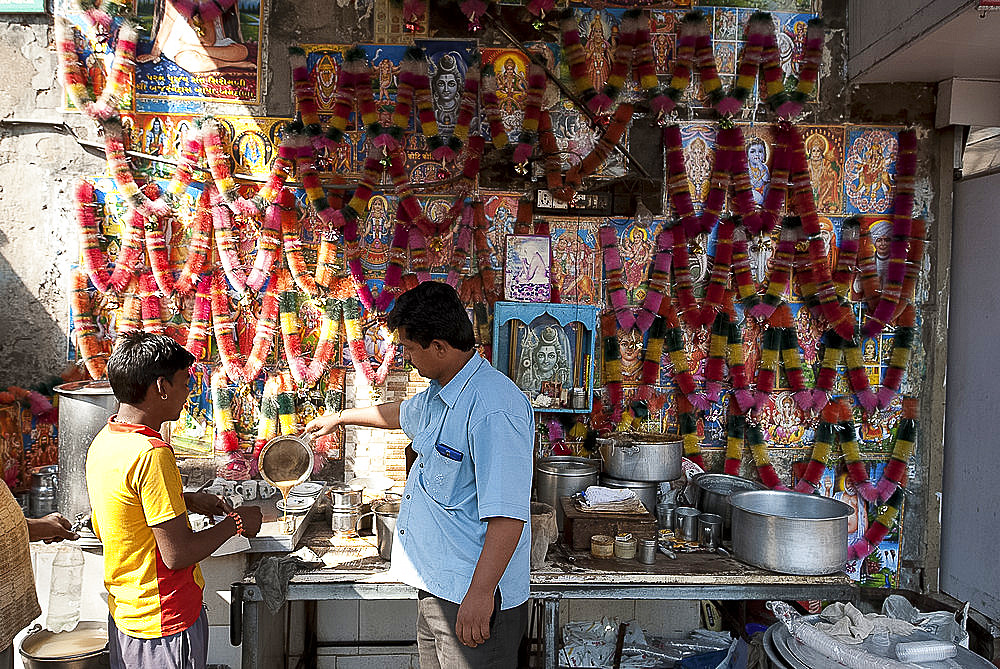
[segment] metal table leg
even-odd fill
[[[559,624],[559,608],[560,598],[557,596],[548,596],[543,599],[544,605],[544,650],[545,656],[544,669],[558,669],[558,653],[557,636]]]

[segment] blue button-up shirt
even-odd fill
[[[401,403],[400,426],[411,439],[418,456],[408,476],[394,536],[391,559],[392,575],[398,580],[454,603],[461,603],[467,592],[484,543],[488,518],[505,517],[526,521],[517,546],[499,584],[502,610],[522,604],[529,596],[530,500],[534,430],[533,412],[527,398],[509,379],[477,354],[444,386],[433,380],[428,389]]]

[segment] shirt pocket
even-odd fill
[[[421,477],[425,490],[432,499],[443,507],[452,507],[461,504],[464,489],[462,472],[463,462],[445,456],[434,450],[428,458]]]

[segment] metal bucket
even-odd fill
[[[845,503],[826,497],[787,491],[764,490],[735,493],[730,497],[734,553],[737,558],[752,565],[782,573],[801,575],[820,575],[843,571],[847,558],[848,518],[854,510]]]
[[[332,508],[345,507],[353,507],[362,505],[363,490],[354,489],[347,483],[339,482],[328,485],[327,495]]]
[[[728,536],[731,530],[731,524],[732,512],[730,504],[730,496],[739,492],[768,489],[763,484],[736,476],[713,473],[701,473],[694,476],[684,490],[683,494],[690,504],[703,513],[717,514],[723,518],[723,532]]]
[[[32,631],[22,640],[19,651],[25,669],[105,669],[110,666],[109,652],[107,648],[107,624],[102,622],[81,621],[74,630],[56,633],[38,628]]]
[[[658,483],[654,482],[642,481],[621,480],[607,476],[601,476],[601,485],[609,488],[626,489],[631,489],[636,495],[650,513],[653,513],[657,506]]]
[[[373,515],[379,557],[386,561],[390,561],[391,557],[393,537],[401,503],[394,499],[385,499],[371,501],[371,511],[361,516],[358,520],[358,525],[365,516]]]
[[[555,456],[539,459],[536,463],[535,482],[536,500],[552,507],[556,510],[556,520],[559,531],[562,531],[564,518],[560,498],[570,496],[598,483],[598,462],[587,458],[568,456]]]
[[[106,426],[108,419],[118,411],[119,404],[107,380],[94,382],[76,382],[59,385],[54,389],[58,396],[58,448],[59,482],[57,493],[57,509],[72,521],[80,514],[90,513],[90,504],[87,490],[85,468],[86,456],[93,439]]]
[[[603,464],[603,472],[609,476],[623,480],[660,482],[674,480],[681,477],[681,462],[683,454],[682,441],[664,434],[642,433],[618,433],[603,439],[598,439]]]

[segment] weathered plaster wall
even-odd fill
[[[67,308],[66,276],[76,242],[71,195],[74,178],[83,172],[100,170],[101,160],[87,154],[67,131],[59,131],[46,121],[69,122],[82,137],[89,131],[75,118],[59,113],[60,88],[55,76],[57,58],[50,46],[52,30],[48,16],[8,22],[0,46],[0,243],[0,385],[30,385],[64,368],[66,355]]]

